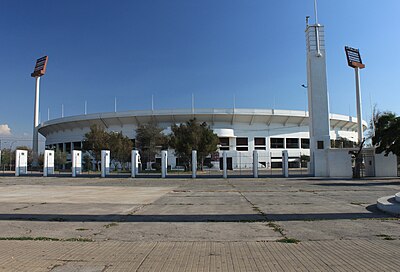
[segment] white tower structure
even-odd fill
[[[329,101],[327,85],[326,60],[324,26],[318,24],[316,3],[315,1],[315,24],[309,26],[308,19],[306,29],[307,69],[308,101],[309,112],[310,148],[310,173],[315,176],[328,176],[327,151],[330,147],[330,130],[329,107]]]
[[[32,164],[33,168],[38,166],[38,137],[39,115],[39,102],[40,78],[45,74],[48,58],[48,56],[44,56],[44,57],[37,59],[34,71],[34,72],[30,75],[36,79],[34,110],[34,115],[33,138],[32,149],[33,157]]]

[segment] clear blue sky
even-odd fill
[[[155,108],[190,108],[191,94],[194,93],[196,107],[203,108],[232,107],[235,94],[237,108],[273,108],[305,110],[306,90],[301,87],[306,81],[305,46],[304,32],[306,15],[313,15],[313,0],[219,0],[190,1],[186,0],[106,1],[93,0],[45,1],[2,0],[0,4],[0,50],[1,54],[0,79],[1,96],[0,125],[9,125],[13,137],[29,137],[32,133],[34,89],[34,79],[30,77],[36,58],[49,55],[48,71],[41,81],[41,121],[47,120],[47,109],[50,108],[50,119],[61,117],[61,103],[65,108],[65,116],[83,114],[84,100],[88,100],[88,113],[114,111],[114,97],[117,97],[119,111],[151,108],[151,94],[155,96]],[[355,115],[354,71],[346,65],[344,45],[360,48],[366,67],[362,72],[362,90],[365,120],[370,116],[370,96],[379,109],[400,112],[399,94],[400,76],[400,34],[400,0],[375,1],[355,0],[319,0],[319,20],[326,28],[328,79],[331,112]]]

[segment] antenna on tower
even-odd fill
[[[320,49],[320,45],[319,30],[318,17],[317,4],[317,0],[314,0],[314,5],[315,23],[315,37],[316,41],[317,57],[321,57],[322,55]]]
[[[315,20],[315,24],[318,25],[318,13],[317,0],[314,0],[314,8]]]

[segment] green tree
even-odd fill
[[[91,169],[91,163],[92,159],[90,155],[86,153],[83,156],[83,161],[86,171],[90,171]]]
[[[62,151],[58,149],[55,151],[54,158],[54,162],[57,169],[60,169],[61,166],[66,164],[67,160],[67,156],[66,152],[62,152]]]
[[[174,149],[176,155],[180,157],[183,161],[186,168],[190,166],[191,156],[192,150],[197,150],[198,160],[202,169],[203,169],[204,159],[210,154],[216,151],[219,140],[218,136],[213,132],[206,122],[200,123],[194,118],[185,123],[178,125],[174,125],[171,127],[172,133],[169,143],[170,147]]]
[[[104,127],[97,125],[92,125],[90,128],[90,132],[86,133],[83,142],[83,151],[87,152],[94,158],[97,163],[101,160],[101,150],[108,150],[109,148],[109,142],[110,134],[105,131]]]
[[[372,143],[376,148],[376,152],[379,153],[385,152],[385,157],[391,152],[396,155],[400,157],[400,117],[391,112],[387,112],[381,113],[378,112],[374,118],[374,135],[372,138]]]
[[[9,167],[12,163],[12,153],[11,149],[7,148],[3,148],[1,154],[1,163],[2,169],[8,165]]]
[[[140,124],[136,130],[136,147],[139,149],[143,164],[144,163],[155,161],[155,155],[162,149],[168,147],[168,138],[162,133],[163,129],[159,127],[154,123],[150,123],[146,124]]]
[[[131,155],[131,151],[133,148],[133,144],[131,140],[126,136],[123,135],[122,132],[116,133],[117,132],[113,132],[109,134],[109,141],[110,153],[111,159],[120,163],[124,171],[125,169],[125,163],[129,161]]]

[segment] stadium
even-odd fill
[[[109,132],[113,131],[122,133],[134,142],[137,125],[154,122],[163,129],[165,134],[169,133],[172,124],[184,123],[193,118],[200,122],[206,122],[218,136],[220,140],[217,153],[209,158],[214,168],[219,168],[219,161],[224,150],[228,154],[228,169],[252,168],[252,154],[255,149],[259,152],[259,164],[266,169],[282,167],[282,151],[287,150],[289,154],[289,166],[294,168],[301,167],[300,157],[310,155],[309,125],[308,112],[291,110],[259,109],[231,109],[196,109],[152,110],[99,113],[60,118],[47,121],[39,125],[39,131],[46,139],[46,149],[56,149],[66,152],[68,159],[73,149],[81,149],[85,134],[90,131],[90,126],[96,124],[102,126]],[[330,136],[331,140],[344,138],[357,143],[357,119],[350,116],[335,114],[330,114]],[[168,165],[173,169],[179,166],[179,158],[175,157],[174,150],[168,150]],[[366,128],[366,121],[362,125]]]

